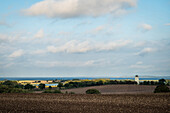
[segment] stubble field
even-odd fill
[[[68,92],[75,92],[77,94],[85,94],[86,90],[91,89],[95,89],[99,90],[102,94],[140,94],[149,93],[153,93],[155,88],[157,87],[154,85],[102,85],[100,86],[93,86],[89,87],[79,88],[70,89],[62,90],[63,93],[67,91]]]
[[[30,112],[30,113],[34,112],[43,113],[41,112],[48,113],[46,112],[66,113],[131,113],[129,112],[138,113],[168,113],[169,107],[169,102],[168,102],[170,94],[117,94],[98,95],[76,94],[39,94],[34,93],[30,94],[0,94],[0,112],[4,113],[7,112],[18,112],[16,113],[25,112]]]

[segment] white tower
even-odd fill
[[[135,80],[139,86],[139,78],[137,74],[135,77]]]

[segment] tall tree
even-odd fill
[[[38,86],[41,90],[45,89],[45,84],[41,84],[43,83],[39,84],[39,86]]]

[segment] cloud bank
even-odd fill
[[[11,54],[9,56],[10,58],[14,58],[22,56],[24,53],[24,51],[20,49],[20,50],[15,51]]]
[[[121,14],[127,12],[128,9],[131,8],[135,7],[137,3],[137,0],[44,0],[32,5],[32,6],[27,9],[23,10],[23,13],[27,15],[34,16],[44,16],[54,18],[54,17],[63,18],[69,18],[85,16],[90,16],[95,17],[108,14],[114,15]]]
[[[61,52],[72,53],[83,53],[91,51],[97,51],[95,52],[106,51],[112,51],[126,46],[132,42],[131,40],[120,40],[112,42],[103,43],[97,42],[94,43],[89,41],[82,41],[72,40],[68,42],[61,46],[49,46],[47,47],[47,51],[53,53]]]

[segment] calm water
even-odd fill
[[[34,77],[30,78],[32,77],[28,78],[24,77],[25,78],[21,77],[14,77],[16,78],[12,77],[0,77],[0,80],[57,80],[55,79],[60,80],[65,80],[80,79],[90,79],[88,80],[97,79],[101,79],[99,77],[95,78],[81,77],[42,77],[44,78],[40,77]],[[170,76],[165,76],[167,77],[159,77],[145,78],[141,78],[139,77],[140,80],[158,80],[163,78],[166,79],[170,79]],[[135,78],[136,77],[132,78],[109,78],[107,79],[116,80],[122,80],[127,79],[134,80]],[[103,78],[105,77],[100,77]]]
[[[57,83],[53,84],[45,84],[45,86],[57,86],[59,84]],[[34,86],[38,86],[40,84],[33,84]]]

